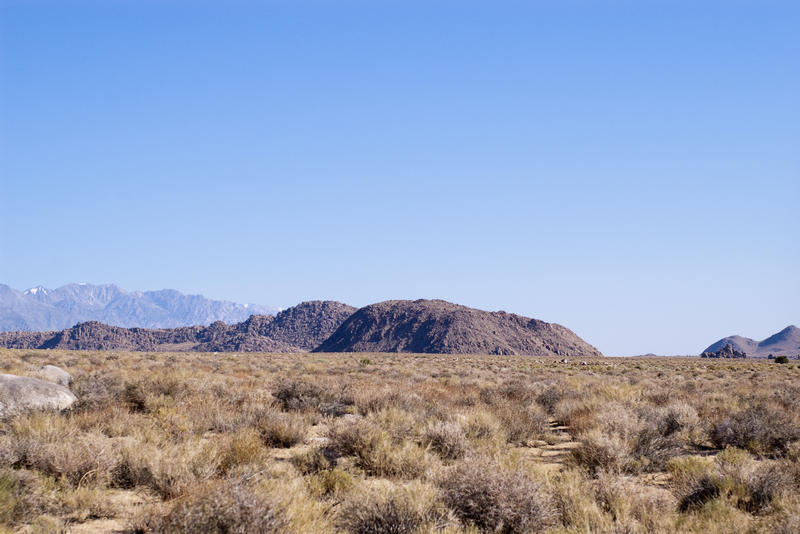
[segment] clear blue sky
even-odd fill
[[[52,287],[75,281],[116,283],[127,289],[173,288],[218,298],[286,307],[307,299],[337,299],[357,306],[392,298],[441,298],[490,310],[502,309],[566,325],[607,354],[696,353],[721,336],[736,333],[762,338],[800,319],[800,6],[796,1],[552,1],[548,2],[340,1],[251,2],[0,0],[0,281],[19,289],[39,284]]]

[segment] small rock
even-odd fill
[[[78,398],[68,389],[64,386],[43,380],[28,377],[6,374],[0,374],[0,413],[2,417],[29,410],[61,410],[69,408]]]
[[[45,365],[39,369],[38,373],[39,377],[50,382],[61,385],[65,387],[70,387],[72,384],[72,378],[70,374],[62,368],[52,365]]]
[[[565,358],[561,360],[560,359],[560,363],[566,364],[567,362],[568,364],[568,360]]]

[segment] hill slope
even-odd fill
[[[94,350],[237,352],[301,352],[309,350],[318,344],[316,340],[327,337],[348,317],[354,308],[338,302],[307,302],[286,310],[277,317],[262,315],[253,315],[245,321],[231,325],[218,321],[208,326],[195,326],[164,329],[129,328],[113,326],[94,321],[80,323],[70,328],[59,331],[41,332],[0,332],[0,346],[10,348]]]
[[[767,357],[770,353],[776,356],[781,355],[796,357],[800,355],[800,329],[793,325],[790,325],[779,332],[759,342],[752,339],[736,335],[723,338],[706,348],[704,352],[715,352],[729,345],[734,349],[745,353],[750,357]]]
[[[64,329],[81,322],[97,321],[112,325],[126,327],[165,328],[193,325],[207,325],[219,320],[230,323],[242,321],[253,314],[274,314],[278,309],[269,307],[237,304],[232,302],[212,300],[199,295],[186,295],[174,290],[128,292],[114,285],[71,284],[52,290],[40,286],[21,292],[0,284],[0,331],[48,331]]]
[[[542,356],[556,355],[577,357],[602,356],[600,352],[563,326],[504,312],[487,312],[439,300],[393,300],[370,305],[356,311],[323,343],[317,348],[316,352],[400,352],[478,354],[518,354]]]

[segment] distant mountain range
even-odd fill
[[[714,343],[703,351],[713,353],[725,348],[729,344],[733,350],[739,351],[744,353],[749,357],[767,357],[771,354],[775,356],[790,356],[795,357],[800,356],[800,329],[793,325],[790,325],[779,332],[761,341],[757,341],[737,335],[726,337]]]
[[[603,356],[600,352],[563,326],[504,312],[488,312],[437,300],[405,300],[384,302],[357,309],[339,302],[327,301],[305,302],[272,316],[253,315],[244,321],[229,325],[219,321],[207,326],[196,326],[165,329],[123,328],[96,322],[85,322],[60,331],[38,332],[0,332],[0,347],[38,349],[252,352],[400,352],[588,357]]]
[[[243,321],[253,314],[273,315],[280,310],[273,307],[242,304],[208,299],[200,295],[186,295],[171,289],[156,291],[126,291],[113,284],[97,285],[74,283],[50,290],[41,286],[19,291],[0,283],[0,331],[48,331],[65,329],[84,321],[99,321],[109,325],[125,327],[166,328],[194,325],[208,325],[216,321],[231,323]]]

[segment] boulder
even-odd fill
[[[64,386],[47,381],[28,377],[6,374],[0,374],[0,416],[4,417],[28,410],[61,410],[69,408],[78,398],[68,389]]]
[[[39,369],[38,373],[39,377],[50,382],[61,385],[65,387],[70,387],[72,383],[72,378],[70,374],[62,368],[52,365],[45,365]]]

